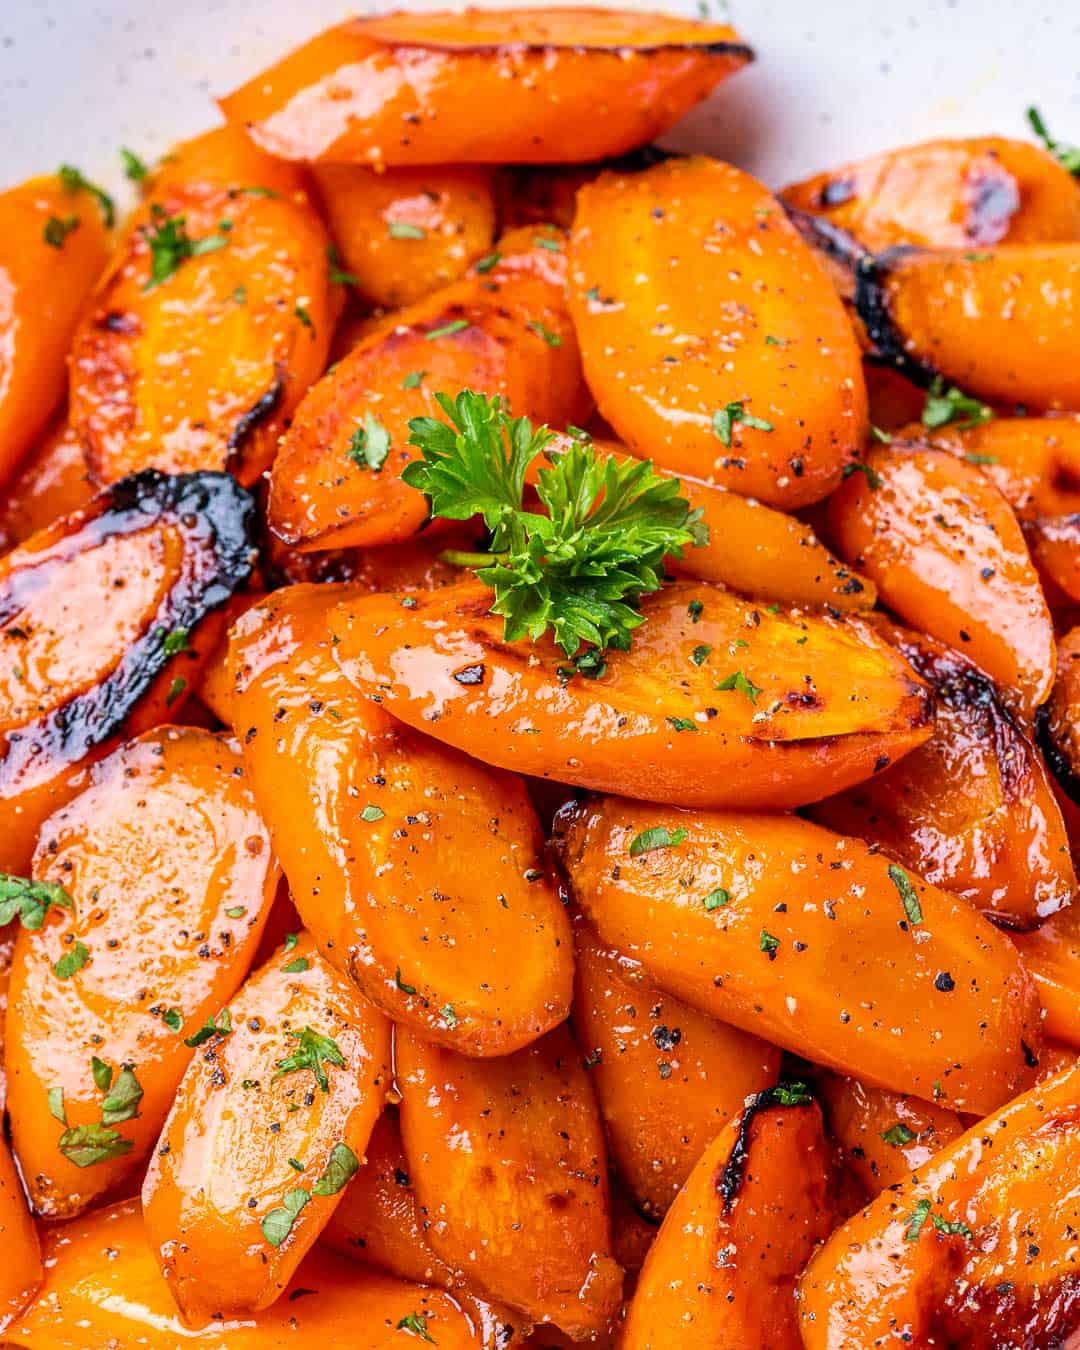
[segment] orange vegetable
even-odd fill
[[[139,1346],[141,1350],[176,1350],[179,1345],[205,1346],[209,1350],[259,1350],[288,1345],[304,1350],[401,1350],[409,1344],[406,1333],[423,1329],[442,1350],[468,1350],[478,1344],[463,1313],[441,1292],[395,1280],[375,1272],[362,1272],[330,1253],[315,1249],[306,1259],[286,1295],[266,1311],[193,1330],[184,1323],[176,1309],[145,1234],[137,1201],[127,1201],[46,1231],[46,1281],[41,1293],[6,1333],[9,1343],[38,1350],[115,1350],[119,1346]]]
[[[931,1102],[864,1083],[857,1079],[824,1072],[816,1080],[816,1090],[823,1107],[831,1136],[842,1146],[845,1165],[851,1168],[871,1198],[883,1189],[905,1180],[910,1173],[920,1168],[964,1131],[957,1113]]]
[[[1019,704],[1029,713],[1047,697],[1054,677],[1053,624],[1018,522],[1001,494],[976,468],[941,451],[880,446],[866,454],[867,473],[853,474],[829,501],[829,520],[834,544],[841,557],[872,577],[882,601],[912,626],[961,649],[997,681],[1018,691]]]
[[[89,508],[43,529],[0,560],[0,803],[5,824],[0,836],[0,871],[25,873],[42,821],[84,782],[86,766],[117,742],[121,733],[130,737],[180,711],[190,683],[221,632],[216,610],[250,577],[253,502],[231,479],[216,475],[164,477],[150,471],[98,495]]]
[[[1080,602],[1080,514],[1045,518],[1030,522],[1024,531],[1032,559],[1048,596],[1056,596],[1053,602],[1055,609]]]
[[[577,965],[573,1024],[601,1110],[614,1164],[646,1214],[662,1218],[709,1142],[750,1095],[772,1085],[780,1072],[780,1051],[639,982],[631,983],[622,975],[617,955],[606,950],[586,924],[578,923],[575,933]]]
[[[314,174],[340,256],[340,266],[352,275],[356,292],[368,303],[394,308],[412,303],[460,278],[470,263],[491,250],[496,221],[491,170],[465,165],[378,170],[358,164],[326,164],[317,166]]]
[[[565,299],[566,262],[562,235],[532,229],[503,239],[496,253],[472,268],[464,279],[427,297],[369,334],[310,391],[298,411],[274,467],[268,517],[275,533],[286,542],[314,549],[375,545],[402,540],[415,533],[428,517],[426,498],[401,480],[400,471],[414,455],[408,444],[410,418],[439,412],[433,394],[470,387],[507,398],[515,411],[560,426],[579,418],[586,406],[576,342]]]
[[[3,1244],[4,1259],[0,1274],[0,1334],[14,1316],[25,1307],[41,1283],[44,1274],[37,1231],[28,1209],[21,1182],[6,1141],[0,1138],[0,1240]]]
[[[608,173],[580,189],[572,239],[570,302],[588,382],[601,413],[634,452],[672,469],[788,509],[819,501],[839,484],[843,467],[859,450],[867,428],[866,396],[858,347],[844,309],[821,265],[787,219],[779,202],[757,181],[728,164],[697,157],[670,160],[638,174]]]
[[[720,589],[684,581],[667,587],[645,603],[646,622],[635,631],[631,651],[606,653],[606,672],[598,679],[566,678],[566,659],[551,640],[504,642],[502,620],[489,614],[492,592],[472,582],[437,590],[406,609],[385,595],[346,600],[332,617],[337,661],[365,693],[377,693],[392,714],[489,763],[577,785],[688,805],[789,806],[806,802],[867,777],[930,736],[930,695],[900,656],[857,619],[764,611]]]
[[[566,1017],[572,992],[573,964],[569,927],[553,883],[542,867],[540,829],[523,784],[414,733],[354,691],[333,660],[326,620],[345,588],[300,586],[277,592],[242,618],[234,630],[229,659],[234,681],[235,721],[260,804],[299,910],[325,955],[391,1017],[467,1054],[503,1055],[526,1044]],[[280,773],[283,756],[291,763],[289,775]]]
[[[278,1299],[338,1205],[344,1188],[359,1167],[389,1086],[390,1028],[385,1018],[319,955],[307,934],[280,949],[231,999],[227,1017],[219,1010],[212,1025],[229,1029],[210,1035],[183,1078],[146,1176],[142,1194],[147,1233],[174,1298],[187,1318],[196,1324],[217,1315],[233,1316],[263,1310]]]
[[[124,745],[92,770],[88,787],[45,823],[33,866],[34,879],[64,886],[75,907],[50,909],[42,932],[19,932],[10,981],[6,1052],[13,1141],[36,1211],[49,1217],[68,1217],[136,1174],[154,1144],[192,1051],[184,1044],[236,990],[251,964],[279,877],[236,750],[220,738],[195,729],[165,728]]]
[[[1080,1202],[1074,1182],[1080,1165],[1080,1069],[1073,1069],[1035,1087],[954,1141],[908,1179],[886,1190],[867,1208],[836,1230],[811,1260],[799,1283],[800,1328],[806,1350],[905,1343],[916,1345],[1064,1345],[1080,1323],[1075,1284],[1076,1231],[1080,1224]]]
[[[578,902],[602,939],[663,989],[706,1012],[816,1062],[886,1087],[971,1111],[990,1110],[1024,1086],[1040,1039],[1038,1003],[1033,986],[1006,937],[963,902],[911,875],[859,840],[842,837],[795,817],[678,810],[604,797],[565,808],[555,822],[555,847]]]
[[[750,1347],[800,1350],[793,1292],[796,1278],[818,1242],[828,1233],[832,1216],[828,1192],[829,1154],[817,1105],[796,1088],[797,1105],[780,1105],[771,1089],[752,1098],[708,1148],[673,1205],[645,1261],[620,1343],[623,1350],[663,1350],[677,1343],[679,1350],[746,1350]]]
[[[1069,171],[1048,152],[1026,142],[1000,137],[933,140],[889,151],[785,187],[780,196],[792,207],[817,214],[855,236],[863,246],[874,252],[899,244],[961,249],[1004,243],[1080,240],[1080,187]]]
[[[0,499],[0,553],[6,552],[58,518],[87,507],[93,495],[80,441],[66,422],[58,422],[35,451],[28,456]]]
[[[904,655],[936,693],[937,713],[933,737],[884,773],[812,808],[812,818],[832,829],[873,842],[935,885],[963,897],[984,914],[1011,928],[1033,928],[1072,900],[1077,887],[1064,822],[1042,759],[1025,730],[1007,710],[992,681],[962,655],[929,638],[895,629],[890,633]]]
[[[135,211],[73,344],[70,421],[83,441],[95,479],[109,484],[134,470],[155,467],[171,472],[228,469],[247,484],[255,481],[273,458],[278,438],[307,388],[322,372],[337,311],[328,278],[327,236],[294,171],[284,170],[250,148],[236,148],[239,133],[226,127],[179,149],[177,162],[160,174],[149,197]]]
[[[7,1085],[5,1062],[3,1051],[10,971],[14,950],[17,927],[17,923],[10,923],[0,929],[0,1111],[5,1110]]]
[[[494,1298],[572,1334],[604,1329],[620,1303],[623,1273],[611,1258],[607,1167],[601,1123],[589,1082],[567,1028],[561,1027],[517,1053],[497,1059],[467,1059],[400,1029],[396,1045],[396,1067],[401,1095],[401,1129],[410,1172],[434,1251]]]
[[[1012,934],[1012,938],[1037,989],[1044,1011],[1044,1026],[1046,1033],[1072,1046],[1080,1047],[1080,904],[1074,899],[1073,903],[1030,932]]]
[[[501,167],[496,173],[495,183],[499,215],[503,228],[550,223],[567,230],[572,227],[576,206],[576,194],[584,184],[593,180],[607,165],[596,163],[583,165],[553,165],[531,164]],[[644,167],[651,150],[647,146],[640,154],[640,167]]]
[[[660,136],[725,78],[753,57],[731,27],[662,15],[588,9],[521,9],[461,13],[393,13],[349,21],[321,34],[220,102],[227,119],[243,126],[268,153],[288,159],[403,164],[582,161],[617,155]]]
[[[67,376],[66,357],[80,316],[107,257],[107,231],[98,206],[88,191],[68,188],[58,177],[41,177],[0,193],[0,420],[0,487],[12,477],[24,456],[45,431],[64,394]]]

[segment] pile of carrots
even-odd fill
[[[124,151],[140,201],[127,218],[74,166],[0,193],[0,929],[5,1135],[0,1136],[0,1344],[46,1350],[302,1347],[668,1350],[869,1350],[898,1346],[1043,1350],[1080,1342],[1080,611],[1080,151],[990,136],[910,145],[773,192],[733,165],[652,144],[754,54],[729,26],[646,14],[552,10],[381,15],[330,29],[220,102],[226,121],[152,166]],[[603,524],[605,554],[566,563]]]

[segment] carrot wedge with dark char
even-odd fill
[[[378,697],[391,714],[489,763],[562,782],[683,805],[794,806],[866,778],[929,737],[932,714],[929,692],[895,651],[858,619],[766,610],[704,583],[681,581],[645,601],[646,622],[636,629],[630,652],[606,652],[606,671],[594,680],[576,676],[553,640],[505,642],[501,618],[489,614],[492,592],[472,582],[434,592],[404,609],[392,597],[374,596],[344,602],[332,616],[335,659],[366,695]]]
[[[147,1233],[177,1304],[193,1324],[217,1315],[242,1316],[269,1307],[283,1292],[340,1201],[343,1190],[358,1169],[389,1087],[390,1027],[385,1017],[319,955],[307,934],[285,944],[207,1024],[208,1038],[199,1048],[180,1085],[141,1190]]]
[[[819,1063],[892,1089],[975,1112],[992,1109],[1025,1085],[1041,1036],[1036,992],[1008,938],[964,903],[924,882],[857,839],[841,837],[796,817],[745,813],[687,812],[610,797],[568,806],[556,817],[554,845],[576,899],[602,939],[659,986],[701,1010]]]
[[[610,1255],[610,1222],[607,1169],[602,1127],[588,1079],[569,1031],[562,1026],[518,1053],[497,1059],[470,1060],[401,1031],[396,1042],[396,1069],[402,1098],[401,1127],[410,1173],[435,1252],[492,1296],[540,1322],[551,1322],[571,1335],[603,1330],[619,1306],[623,1274]]]
[[[42,931],[20,931],[11,974],[6,1052],[13,1140],[36,1209],[50,1218],[74,1214],[137,1173],[157,1137],[192,1051],[186,1043],[242,982],[256,949],[280,876],[236,749],[221,738],[196,729],[165,728],[125,745],[92,770],[90,786],[44,824],[32,878],[69,894],[71,908],[54,898]]]
[[[829,1153],[819,1110],[801,1083],[763,1091],[750,1099],[704,1153],[670,1211],[645,1260],[620,1343],[622,1350],[664,1350],[677,1343],[680,1350],[747,1350],[751,1347],[801,1350],[794,1298],[795,1279],[816,1245],[831,1230],[832,1210],[829,1195]]]
[[[409,1328],[415,1338],[422,1332],[442,1350],[475,1350],[479,1346],[465,1314],[443,1292],[361,1269],[318,1247],[307,1256],[287,1292],[274,1306],[249,1317],[215,1321],[195,1330],[184,1322],[173,1301],[146,1236],[138,1202],[129,1200],[46,1230],[47,1277],[40,1293],[6,1333],[9,1344],[37,1350],[116,1350],[120,1346],[138,1346],[143,1350],[175,1350],[183,1344],[213,1350],[266,1350],[288,1346],[303,1350],[406,1350]]]
[[[830,1350],[839,1346],[884,1347],[902,1343],[919,1346],[1064,1346],[1080,1326],[1080,1295],[1076,1275],[1076,1234],[1080,1226],[1080,1199],[1075,1182],[1080,1170],[1080,1068],[1074,1067],[1044,1082],[979,1123],[835,1231],[812,1258],[799,1283],[800,1328],[806,1350]]]
[[[413,14],[398,12],[346,22],[317,36],[220,102],[227,119],[244,126],[266,152],[287,159],[395,165],[461,163],[580,162],[618,155],[656,139],[753,55],[730,26],[661,15],[591,9],[527,9]]]
[[[245,615],[234,628],[228,661],[233,683],[233,717],[259,801],[300,913],[330,962],[351,975],[365,994],[396,1020],[469,1055],[501,1055],[517,1049],[566,1018],[572,993],[573,957],[569,923],[541,856],[540,826],[522,783],[417,734],[356,693],[334,661],[326,616],[349,590],[326,585],[282,589]]]
[[[44,528],[0,560],[0,803],[5,825],[0,837],[0,871],[24,873],[43,819],[77,789],[89,764],[125,736],[132,736],[178,712],[199,669],[220,636],[223,604],[251,577],[254,503],[230,477],[212,474],[169,477],[148,470],[98,495],[87,509]]]
[[[4,1259],[0,1277],[0,1333],[28,1303],[41,1283],[44,1274],[38,1234],[28,1208],[21,1181],[6,1141],[0,1138],[0,1240],[3,1244]]]

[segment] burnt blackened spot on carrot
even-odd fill
[[[285,383],[280,371],[272,385],[249,410],[242,415],[230,436],[227,447],[230,458],[241,453],[257,427],[269,419],[279,405],[284,394]]]
[[[724,1213],[729,1213],[738,1195],[744,1181],[752,1147],[752,1136],[757,1118],[768,1110],[780,1110],[785,1111],[803,1109],[811,1103],[807,1100],[789,1105],[783,1103],[783,1097],[788,1090],[783,1083],[775,1087],[767,1088],[748,1099],[739,1118],[736,1140],[726,1163],[717,1176],[716,1189],[722,1200]]]

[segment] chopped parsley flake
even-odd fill
[[[655,826],[641,832],[630,842],[629,851],[630,857],[637,857],[656,850],[680,846],[689,837],[686,828],[678,828],[671,832],[665,826]]]

